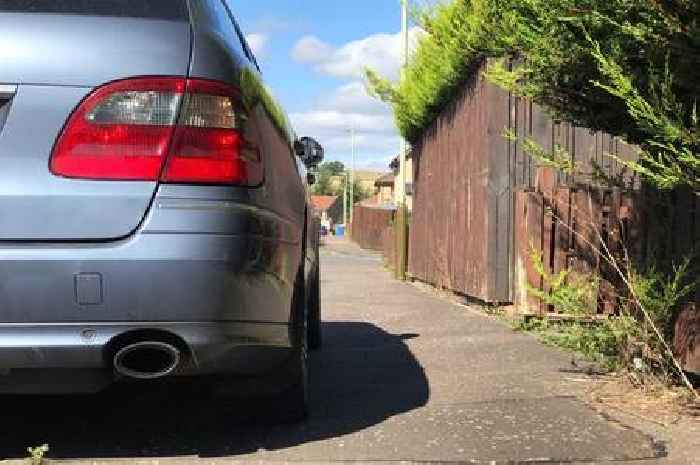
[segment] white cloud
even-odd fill
[[[300,63],[317,63],[325,60],[332,55],[333,51],[332,47],[322,41],[314,36],[304,36],[294,46],[291,53],[293,59]]]
[[[380,133],[394,130],[394,124],[390,115],[373,115],[358,113],[341,112],[336,110],[331,109],[325,110],[324,109],[300,113],[295,113],[290,116],[293,121],[297,123],[297,127],[304,126],[322,130],[340,130],[349,131],[353,127],[358,134],[367,133]]]
[[[336,77],[344,77],[355,78],[364,76],[364,69],[368,67],[391,79],[397,79],[401,62],[401,34],[381,34],[371,35],[362,39],[356,40],[335,48],[314,36],[305,36],[298,41],[292,51],[292,57],[296,62],[312,65],[317,71]],[[412,50],[423,32],[420,28],[414,27],[409,30],[409,45]]]
[[[266,34],[256,33],[246,35],[246,40],[253,52],[257,58],[261,58],[265,56],[267,51],[267,46],[269,42],[269,38]]]
[[[341,111],[367,113],[371,114],[380,113],[388,113],[387,106],[369,95],[363,82],[359,81],[353,81],[339,87],[331,94],[326,96],[322,96],[323,101],[328,105]]]
[[[337,159],[349,165],[351,150],[350,127],[355,129],[356,166],[387,171],[389,163],[398,151],[400,140],[390,108],[368,95],[363,82],[364,70],[368,67],[391,79],[398,79],[401,62],[401,43],[400,34],[376,34],[335,47],[314,36],[304,36],[292,47],[291,56],[296,62],[308,65],[318,72],[347,81],[331,92],[320,96],[317,102],[308,110],[289,115],[298,134],[316,137],[326,149],[327,159]],[[422,32],[417,27],[410,30],[410,45],[413,50]]]
[[[320,96],[318,103],[307,111],[292,113],[290,117],[296,130],[299,135],[307,135],[317,138],[326,150],[327,159],[338,159],[349,165],[352,147],[350,129],[355,128],[356,166],[385,170],[392,156],[398,151],[399,141],[392,114],[389,108],[367,95],[363,83],[359,81],[353,81],[339,87],[332,93]]]

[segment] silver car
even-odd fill
[[[0,329],[0,393],[93,393],[118,380],[148,380],[166,377],[215,375],[222,381],[242,377],[260,380],[283,395],[288,411],[301,418],[307,410],[306,351],[320,345],[320,315],[318,291],[318,228],[308,208],[307,170],[322,161],[323,150],[312,138],[296,139],[282,110],[267,92],[254,57],[224,0],[0,0]]]

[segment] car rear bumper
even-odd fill
[[[120,378],[113,369],[112,360],[114,349],[110,344],[121,336],[134,332],[153,335],[155,340],[166,333],[182,342],[183,356],[174,376],[195,376],[226,373],[253,376],[267,374],[284,364],[289,357],[293,346],[288,324],[238,322],[218,323],[175,322],[169,323],[103,323],[85,322],[72,324],[0,324],[0,393],[43,393],[96,391]]]
[[[27,379],[51,372],[68,378],[66,388],[52,389],[48,380],[28,384],[41,387],[40,392],[84,391],[80,386],[115,381],[108,349],[114,339],[135,331],[170,335],[181,341],[186,355],[175,374],[184,376],[215,373],[260,374],[273,370],[289,356],[295,338],[291,304],[295,278],[301,264],[301,227],[270,212],[235,201],[156,199],[149,215],[136,233],[122,240],[102,243],[0,243],[0,393],[18,385],[13,379]],[[18,392],[30,392],[34,389],[13,389]],[[85,381],[79,376],[88,373]]]
[[[301,227],[267,211],[239,203],[222,201],[166,199],[156,201],[142,227],[136,233],[122,240],[106,242],[44,243],[0,243],[0,323],[40,324],[47,323],[111,322],[240,322],[289,323],[291,297],[295,278],[301,263]]]

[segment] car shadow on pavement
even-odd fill
[[[275,424],[274,417],[262,419],[258,413],[266,408],[263,400],[243,400],[225,404],[202,393],[201,383],[183,382],[165,384],[116,386],[98,395],[80,396],[0,397],[0,459],[26,456],[26,447],[47,443],[52,448],[48,456],[54,458],[123,458],[188,456],[219,457],[251,453],[261,449],[276,450],[344,435],[375,425],[395,415],[426,405],[430,391],[424,371],[404,341],[420,336],[416,334],[392,335],[369,323],[333,322],[324,324],[324,348],[310,356],[311,416],[306,422],[294,425]]]

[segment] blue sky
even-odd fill
[[[326,159],[337,159],[349,164],[350,156],[350,143],[349,128],[355,126],[357,133],[357,166],[386,170],[388,162],[398,150],[399,141],[389,108],[366,95],[362,79],[362,68],[368,65],[389,76],[397,77],[400,58],[400,11],[399,0],[355,0],[351,1],[329,0],[228,0],[260,62],[265,80],[287,111],[299,135],[309,135],[317,138],[326,147]]]

